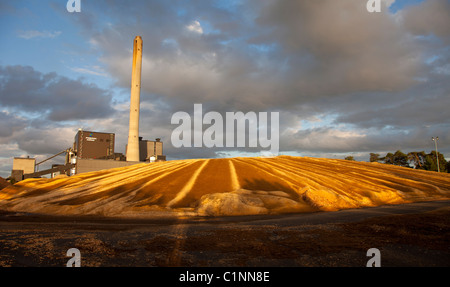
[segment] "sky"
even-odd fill
[[[0,8],[0,177],[10,176],[13,157],[31,156],[39,161],[72,146],[77,129],[116,133],[115,151],[124,153],[127,140],[133,38],[139,34],[143,41],[140,135],[145,139],[161,138],[164,143],[164,152],[169,160],[192,158],[206,158],[262,155],[265,149],[244,147],[213,148],[173,147],[170,136],[177,126],[170,123],[172,115],[181,110],[193,116],[194,103],[202,104],[204,113],[214,110],[224,116],[227,112],[279,112],[279,154],[331,158],[343,158],[350,155],[361,161],[368,161],[370,153],[422,151],[429,152],[435,149],[431,137],[439,136],[438,147],[448,160],[450,156],[450,28],[450,0],[382,0],[381,13],[368,13],[365,0],[275,1],[268,0],[200,1],[172,0],[158,1],[80,0],[81,12],[68,13],[65,0],[1,0]],[[60,163],[65,159],[59,157],[45,164]]]

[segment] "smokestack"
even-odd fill
[[[130,114],[129,123],[129,132],[127,149],[126,154],[126,161],[140,161],[139,148],[139,123],[140,101],[141,72],[142,62],[142,50],[143,44],[142,40],[140,36],[136,36],[134,40],[133,51],[132,73],[131,84]]]

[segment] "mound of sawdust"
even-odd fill
[[[0,190],[11,185],[8,181],[1,177],[0,178]]]
[[[222,193],[206,194],[200,199],[196,209],[199,215],[211,216],[224,215],[250,215],[261,214],[278,213],[293,212],[297,211],[302,212],[308,211],[308,207],[311,212],[315,210],[307,205],[289,198],[289,195],[280,191],[256,191],[240,190]]]
[[[331,211],[344,209],[432,200],[450,199],[450,174],[422,171],[383,164],[301,157],[280,156],[272,158],[241,158],[185,160],[138,164],[131,166],[52,179],[28,179],[0,190],[0,209],[12,211],[67,215],[89,215],[150,217],[163,212],[171,212],[175,214],[216,216],[221,215],[235,215],[268,214],[294,212]]]

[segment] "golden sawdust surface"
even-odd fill
[[[72,177],[52,179],[27,179],[0,191],[0,209],[11,211],[63,215],[97,215],[119,217],[151,217],[165,214],[214,216],[229,215],[273,214],[297,212],[332,211],[344,209],[435,200],[450,199],[450,174],[423,171],[383,164],[303,157],[279,156],[270,158],[261,157],[245,158],[197,159],[138,164],[131,166],[81,174]]]

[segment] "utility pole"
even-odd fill
[[[434,138],[433,136],[432,139],[435,143],[435,147],[436,153],[437,164],[438,172],[440,172],[439,162],[438,155],[437,142],[439,139],[439,137]]]

